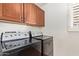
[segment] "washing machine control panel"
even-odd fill
[[[27,45],[29,44],[29,34],[26,32],[7,32],[3,33],[3,38],[1,39],[2,49],[3,52],[10,50],[16,49]]]

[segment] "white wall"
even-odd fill
[[[8,23],[0,22],[0,33],[4,31],[30,31],[31,30],[35,32],[36,31],[40,31],[41,28],[37,27],[28,26],[26,25],[18,24],[14,24]]]
[[[46,28],[42,29],[44,34],[53,35],[54,39],[53,37],[54,43],[54,55],[57,56],[65,56],[63,55],[67,56],[78,55],[79,57],[79,32],[68,32],[67,30],[68,20],[70,20],[68,14],[69,16],[68,12],[68,8],[69,10],[68,5],[69,5],[71,4],[61,3],[53,3],[51,4],[52,3],[48,4],[42,7],[45,9],[45,19],[46,17],[45,22],[46,22],[45,27]]]

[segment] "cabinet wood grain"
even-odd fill
[[[2,16],[2,4],[0,4],[0,19]]]
[[[24,4],[24,10],[25,14],[24,12],[25,18],[25,23],[29,25],[36,26],[44,26],[44,11],[39,8],[39,7],[34,4],[31,4],[27,3],[29,4]]]
[[[3,10],[1,11],[2,13],[0,15],[2,15],[0,18],[1,19],[7,20],[10,21],[18,22],[22,22],[22,11],[23,13],[22,8],[22,4],[16,3],[2,3],[0,7],[0,10]]]
[[[36,5],[32,3],[0,3],[0,20],[2,20],[14,22],[22,23],[32,26],[44,26],[45,22],[44,24],[45,21],[43,20],[45,20],[44,17],[44,11]]]

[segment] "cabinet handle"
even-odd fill
[[[25,20],[25,17],[22,18]]]
[[[23,17],[23,22],[25,22],[25,17]]]
[[[23,21],[23,17],[21,15],[20,17],[21,21]]]
[[[23,19],[23,17],[20,18]]]
[[[20,20],[23,21],[23,19]]]

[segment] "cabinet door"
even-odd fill
[[[45,22],[44,24],[45,20],[44,22],[45,19],[44,18],[44,11],[41,9],[37,7],[39,6],[36,6],[36,21],[38,26],[44,26]]]
[[[2,6],[2,15],[3,19],[10,21],[18,22],[22,22],[22,11],[23,13],[22,8],[22,4],[16,3],[3,3]]]
[[[26,23],[30,25],[37,26],[43,26],[44,24],[44,11],[42,11],[39,7],[34,4],[24,4],[24,10],[25,22]]]
[[[36,23],[36,10],[33,5],[34,4],[26,3],[28,4],[24,4],[24,15],[25,23],[32,25],[35,25]]]
[[[0,2],[0,19],[2,15],[2,4]]]

